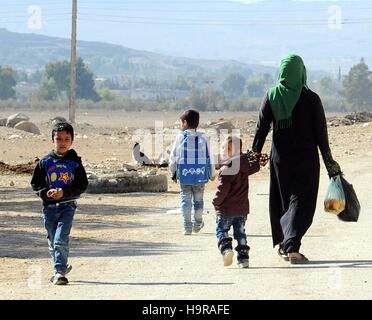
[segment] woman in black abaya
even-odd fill
[[[322,104],[318,95],[310,90],[306,85],[306,69],[301,57],[291,54],[282,60],[279,75],[278,84],[269,90],[261,108],[252,149],[258,154],[261,152],[272,123],[273,131],[272,147],[270,159],[270,195],[269,206],[273,243],[274,247],[279,244],[278,252],[283,259],[294,264],[306,263],[310,261],[300,252],[301,240],[311,225],[315,211],[318,191],[320,166],[318,151],[319,146],[329,177],[339,174],[341,170],[337,162],[333,160],[329,145],[326,120]]]

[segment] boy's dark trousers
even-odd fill
[[[69,237],[72,226],[73,219],[76,208],[76,204],[73,200],[72,202],[56,205],[47,205],[43,206],[43,212],[44,224],[47,234],[49,249],[54,265],[55,271],[59,273],[64,274],[67,268],[68,257],[69,253]]]
[[[218,241],[218,246],[222,255],[225,250],[232,250],[232,238],[228,235],[231,225],[233,228],[233,237],[237,242],[237,246],[235,249],[238,253],[238,260],[247,259],[248,257],[249,246],[247,244],[245,229],[245,224],[248,216],[226,216],[219,214],[216,218],[216,222],[217,226],[216,230],[216,234]]]

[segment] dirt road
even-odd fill
[[[218,250],[215,235],[215,218],[211,204],[216,182],[210,183],[205,192],[205,228],[198,234],[187,236],[182,235],[181,215],[167,212],[179,206],[178,186],[171,183],[168,193],[154,194],[86,195],[80,200],[72,233],[70,262],[73,266],[69,285],[64,287],[51,285],[48,281],[52,273],[45,235],[40,214],[41,203],[29,189],[29,176],[2,174],[0,180],[0,299],[372,299],[372,219],[371,215],[372,205],[370,193],[372,182],[372,126],[355,125],[330,129],[332,149],[348,180],[353,183],[363,208],[358,223],[346,223],[323,211],[323,201],[328,183],[327,176],[322,165],[318,204],[314,222],[303,242],[302,252],[311,259],[311,264],[304,266],[292,266],[280,259],[272,247],[268,214],[268,168],[252,177],[250,185],[251,213],[247,222],[248,241],[251,248],[249,269],[238,269],[235,261],[231,267],[225,268]],[[39,137],[26,137],[15,142],[8,138],[12,133],[7,127],[0,130],[4,151],[1,160],[12,164],[28,161],[50,149],[49,128],[43,129],[43,145]],[[88,127],[86,131],[77,134],[88,134],[88,139],[76,139],[77,148],[91,163],[96,163],[118,151],[117,146],[104,132],[98,133]],[[95,133],[95,139],[90,138]]]
[[[166,212],[178,206],[177,186],[172,186],[171,191],[165,194],[135,194],[95,196],[88,195],[81,199],[72,234],[71,259],[73,270],[69,276],[70,284],[65,287],[57,287],[47,282],[51,271],[40,215],[40,202],[32,195],[22,195],[19,190],[1,189],[0,226],[1,230],[0,243],[1,250],[0,299],[253,299],[372,299],[372,261],[371,250],[372,242],[369,191],[372,179],[372,170],[367,170],[363,173],[353,169],[353,163],[347,163],[343,166],[349,180],[353,182],[360,198],[363,209],[359,223],[344,223],[322,210],[322,198],[327,186],[327,178],[323,171],[321,182],[319,201],[314,223],[303,242],[303,251],[313,262],[306,266],[291,266],[280,259],[272,248],[268,218],[267,171],[261,173],[251,179],[252,212],[247,223],[248,238],[251,249],[250,269],[241,270],[234,265],[225,269],[216,247],[214,215],[210,203],[213,193],[214,185],[208,186],[205,197],[206,209],[211,212],[205,214],[206,227],[198,235],[182,236],[181,216]],[[371,154],[362,167],[371,169]]]

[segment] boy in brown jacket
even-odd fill
[[[267,164],[258,160],[250,161],[247,154],[242,154],[242,140],[237,137],[229,137],[226,142],[222,145],[222,163],[218,178],[217,192],[212,202],[215,208],[217,216],[216,221],[217,225],[216,234],[218,241],[218,247],[223,257],[224,266],[228,266],[232,264],[233,256],[232,239],[228,234],[231,226],[233,226],[234,238],[237,242],[237,246],[235,249],[237,253],[238,266],[244,268],[249,268],[249,248],[247,241],[245,230],[245,224],[249,210],[248,192],[249,188],[248,176],[259,171],[261,165]]]

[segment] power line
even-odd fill
[[[157,9],[129,8],[125,8],[104,7],[106,8],[98,7],[91,7],[79,6],[79,9],[90,10],[108,11],[112,11],[116,12],[119,11],[134,12],[167,13],[262,13],[260,14],[269,13],[304,13],[323,12],[328,14],[327,8],[317,9],[296,9],[292,10],[270,9],[250,10],[252,9],[230,10],[204,9]],[[349,8],[344,10],[349,10],[353,11],[356,10],[365,11],[372,10],[372,7],[367,7],[361,8]],[[107,4],[107,2],[104,3]]]
[[[104,17],[115,18],[129,19],[148,20],[153,20],[177,22],[190,22],[213,23],[247,23],[247,20],[236,20],[238,19],[230,20],[225,20],[227,19],[219,20],[206,20],[187,18],[188,19],[182,18],[172,18],[154,17],[132,16],[111,15],[99,14],[90,14],[80,13],[80,16]],[[272,23],[281,22],[285,23],[289,20],[265,20],[259,19],[261,20],[251,20],[248,22],[268,23]],[[324,22],[324,19],[315,19],[313,20],[297,20],[300,22]]]
[[[225,4],[224,2],[216,0],[197,0],[193,1],[183,0],[152,0],[154,1],[148,0],[142,0],[128,1],[122,0],[114,1],[110,0],[112,1],[106,1],[101,3],[104,4],[119,4],[123,5],[144,4],[170,4],[174,5],[183,4]],[[78,2],[81,3],[87,3],[92,4],[92,1],[82,0]],[[231,4],[235,4],[232,1]]]
[[[96,19],[92,19],[80,18],[79,21],[92,22],[108,22],[112,23],[133,24],[163,25],[175,25],[198,26],[327,26],[329,21],[320,22],[316,22],[312,21],[306,22],[301,21],[293,23],[294,22],[278,22],[280,23],[274,21],[270,22],[266,22],[260,23],[259,21],[251,22],[242,22],[236,23],[219,21],[213,22],[193,22],[161,21],[140,21],[126,20]],[[341,25],[356,24],[367,24],[372,23],[372,19],[364,19],[366,20],[344,21],[340,22]]]
[[[22,19],[26,18],[30,18],[30,15],[23,15],[15,16],[17,15],[13,15],[9,16],[0,16],[0,22],[3,19],[24,18]],[[45,16],[57,16],[66,15],[70,15],[70,12],[65,12],[63,13],[48,14]]]
[[[2,8],[13,7],[23,7],[27,8],[31,6],[38,5],[36,6],[41,6],[41,5],[29,3],[19,4],[21,3],[13,4],[15,3],[9,4],[3,4],[2,2],[1,6]],[[47,2],[42,4],[42,6],[47,5],[52,5],[61,4],[61,1],[58,1],[54,2]]]
[[[62,10],[72,10],[69,8],[63,7],[65,8],[60,8],[46,9],[42,9],[42,13],[43,13],[47,12],[46,13],[58,11],[58,12]],[[16,15],[21,13],[18,10],[17,12],[13,11],[2,11],[1,13],[0,11],[0,16],[5,14],[14,15],[12,14]],[[28,13],[23,13],[26,15],[31,15]]]

